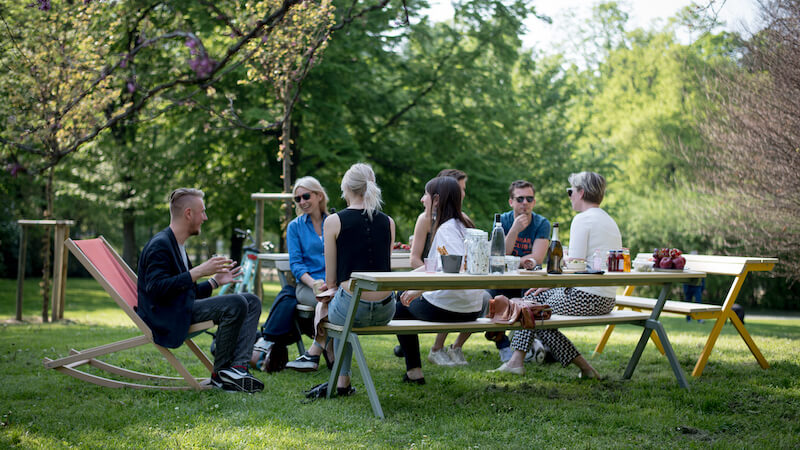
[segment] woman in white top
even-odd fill
[[[578,213],[573,220],[570,229],[570,241],[568,259],[589,259],[597,249],[604,252],[610,249],[622,248],[621,234],[615,221],[599,206],[604,196],[606,183],[602,176],[593,172],[583,172],[575,174],[571,174],[568,179],[571,187],[566,190],[573,207]],[[526,292],[526,298],[533,299],[551,305],[554,313],[564,315],[601,315],[610,313],[615,304],[616,287],[574,287],[576,288],[531,289]],[[495,370],[524,375],[524,358],[535,337],[549,347],[554,357],[564,366],[574,364],[579,367],[581,377],[599,378],[599,374],[580,354],[568,338],[567,339],[559,330],[523,330],[515,333],[511,343],[514,353],[511,359]]]
[[[457,181],[449,177],[437,177],[427,183],[422,201],[436,211],[435,220],[432,230],[434,235],[428,257],[437,260],[437,269],[442,266],[437,248],[444,247],[450,254],[465,255],[465,228],[475,226],[461,211],[462,191]],[[400,298],[401,303],[396,305],[395,318],[447,322],[473,321],[479,317],[483,303],[484,290],[468,290],[404,291]],[[406,372],[403,381],[421,384],[425,383],[422,371],[418,335],[397,335],[406,361]],[[436,342],[431,350],[432,353],[443,351],[442,343]],[[459,353],[461,342],[457,341],[454,345]],[[421,267],[415,270],[425,269]]]

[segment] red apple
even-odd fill
[[[684,257],[682,256],[676,256],[678,257],[672,259],[671,261],[675,269],[680,269],[680,270],[684,269],[686,261]]]
[[[663,269],[671,269],[673,268],[673,264],[672,260],[668,257],[662,257],[659,263],[659,267]]]

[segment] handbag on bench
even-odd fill
[[[518,298],[509,299],[502,294],[490,300],[488,316],[493,323],[509,325],[519,321],[523,328],[530,329],[535,328],[536,320],[546,320],[550,318],[552,314],[552,310],[550,305],[528,301]]]

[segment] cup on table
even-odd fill
[[[441,255],[442,267],[443,272],[448,273],[459,273],[460,271],[463,258],[463,255],[451,255]]]
[[[505,273],[509,273],[514,274],[519,272],[520,262],[520,257],[510,255],[506,255],[504,259],[505,263]]]
[[[437,264],[437,260],[434,258],[424,258],[424,262],[425,272],[430,273],[435,273],[436,271]]]

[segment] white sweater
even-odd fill
[[[424,298],[433,305],[445,310],[461,313],[469,313],[481,310],[483,305],[483,296],[485,291],[481,289],[474,289],[470,290],[446,290],[428,291],[423,293]],[[437,250],[439,246],[444,246],[449,254],[458,255],[465,255],[466,251],[464,242],[465,234],[465,227],[462,222],[455,219],[450,219],[439,227],[432,241],[428,258],[435,258],[437,262],[437,271],[441,270],[441,259]]]
[[[591,208],[576,215],[571,224],[570,231],[569,258],[582,258],[589,261],[596,250],[600,250],[604,256],[609,249],[622,249],[621,234],[615,221],[602,208]],[[616,294],[616,287],[612,286],[602,287],[578,287],[577,289],[599,296],[614,298]]]

